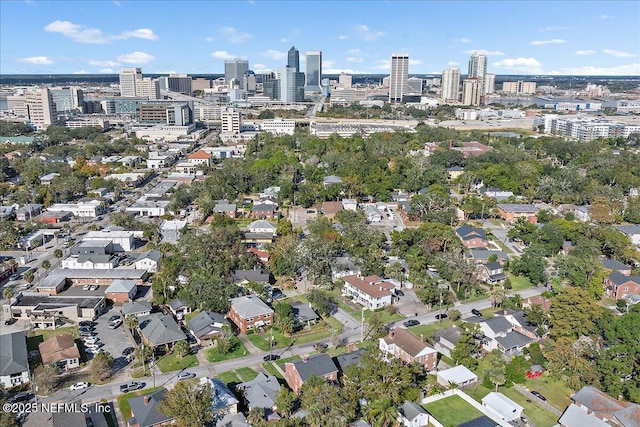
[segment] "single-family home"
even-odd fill
[[[448,357],[451,357],[451,353],[455,347],[462,335],[462,329],[455,324],[447,328],[441,329],[435,332],[433,337],[434,347],[437,351],[443,354]]]
[[[344,284],[342,288],[342,295],[351,297],[353,301],[363,306],[368,309],[373,310],[393,304],[395,286],[378,276],[368,276],[364,277],[359,275],[351,275],[342,277]]]
[[[227,320],[222,314],[208,311],[204,311],[199,313],[188,321],[189,330],[195,337],[199,343],[201,343],[206,340],[211,340],[223,334],[225,326],[229,326],[229,322]]]
[[[330,220],[334,218],[337,213],[343,210],[343,206],[342,202],[336,201],[327,201],[322,203],[320,210],[320,212]]]
[[[56,178],[60,177],[60,174],[56,173],[50,173],[46,175],[45,175],[40,178],[40,184],[43,185],[49,186]]]
[[[211,408],[214,415],[231,414],[238,414],[238,400],[224,382],[217,378],[202,377],[199,382],[202,386],[209,384],[211,391]]]
[[[29,383],[30,379],[29,372],[28,356],[25,332],[22,331],[0,335],[0,383],[5,390],[25,384]]]
[[[155,348],[163,345],[167,347],[171,347],[175,343],[179,341],[186,340],[186,336],[172,317],[161,313],[152,313],[148,315],[138,317],[139,323],[139,328],[144,342],[149,345]]]
[[[630,239],[632,244],[636,245],[640,245],[640,225],[618,225],[614,227],[624,234]]]
[[[489,244],[487,238],[485,230],[481,228],[472,227],[466,224],[456,229],[456,233],[459,238],[464,246],[470,249],[474,249],[481,248],[487,249]]]
[[[274,311],[256,295],[249,295],[231,299],[231,306],[228,317],[237,327],[241,332],[245,333],[250,329],[256,328],[267,325],[271,325],[273,322]]]
[[[310,377],[314,375],[331,382],[337,381],[338,375],[338,369],[330,356],[326,352],[311,356],[303,356],[296,361],[285,363],[285,378],[288,385],[294,392],[299,394],[302,386]]]
[[[551,304],[551,299],[541,296],[532,296],[534,297],[529,297],[523,300],[522,308],[525,309],[530,308],[535,305],[540,306],[544,312],[549,311]]]
[[[478,376],[463,365],[458,365],[451,368],[437,371],[437,382],[444,387],[448,387],[452,385],[461,390],[475,386],[478,382]]]
[[[80,354],[76,343],[73,336],[70,334],[63,334],[54,336],[43,342],[38,345],[42,363],[46,365],[53,364],[64,371],[71,369],[78,368],[80,365]]]
[[[437,364],[437,351],[426,344],[422,340],[406,329],[402,328],[396,328],[389,331],[388,335],[379,339],[379,349],[384,353],[385,357],[392,356],[398,358],[406,363],[410,363],[414,362],[419,364],[429,371],[435,369]]]
[[[589,386],[585,386],[571,398],[577,407],[584,411],[595,416],[609,425],[613,425],[625,427],[638,427],[640,424],[640,405],[614,398],[596,388]],[[577,427],[583,427],[587,424],[583,424]]]
[[[272,236],[276,235],[277,226],[272,223],[268,221],[262,220],[258,220],[250,223],[247,229],[248,232],[253,233],[269,234]]]
[[[606,270],[610,270],[612,272],[617,272],[625,276],[630,276],[632,269],[630,266],[624,264],[619,261],[613,259],[605,258],[600,258],[599,261],[603,266]]]
[[[254,205],[253,206],[250,214],[252,218],[259,219],[274,218],[274,213],[278,207],[276,205],[263,203],[259,203]]]
[[[191,313],[192,309],[191,305],[185,301],[181,299],[174,299],[169,302],[168,307],[171,312],[178,320],[182,320],[186,314]]]
[[[382,213],[377,207],[372,205],[368,205],[363,208],[364,213],[369,223],[377,223],[381,222],[383,218],[383,214]]]
[[[460,176],[464,173],[464,168],[456,165],[455,165],[448,168],[447,169],[448,176],[450,180],[454,180]]]
[[[120,310],[120,311],[125,318],[128,315],[134,315],[139,318],[143,316],[147,316],[151,313],[152,305],[147,301],[140,300],[124,303]]]
[[[175,424],[174,418],[164,414],[158,410],[159,403],[164,399],[167,389],[162,388],[154,392],[141,396],[137,396],[127,399],[131,410],[131,417],[127,422],[127,427],[155,427],[166,426]]]
[[[480,276],[482,280],[493,285],[497,284],[501,284],[505,281],[507,277],[501,264],[497,262],[487,262],[481,266],[480,271]]]
[[[491,392],[482,399],[482,405],[491,413],[501,419],[508,422],[518,419],[522,416],[522,412],[524,408],[503,394],[498,392]]]
[[[558,421],[558,425],[561,427],[611,427],[611,425],[597,417],[595,413],[582,408],[572,402],[565,410]]]
[[[26,221],[30,220],[38,215],[42,212],[43,205],[33,203],[29,203],[16,210],[16,221]]]
[[[341,178],[334,175],[328,175],[330,176],[325,176],[323,179],[323,185],[324,189],[328,189],[331,185],[338,184],[342,184],[343,182]]]
[[[154,273],[158,271],[160,261],[163,255],[162,252],[155,250],[150,250],[142,253],[138,256],[134,262],[135,269],[146,270],[150,272]]]
[[[510,191],[504,191],[499,188],[490,187],[488,188],[483,188],[478,191],[480,196],[485,196],[489,198],[494,199],[498,201],[503,201],[507,200],[512,197],[514,197],[514,193]]]
[[[504,251],[498,250],[476,249],[471,249],[465,253],[465,258],[471,261],[476,264],[483,264],[489,261],[490,258],[495,255],[499,264],[504,265],[504,262],[508,260],[508,255]]]
[[[586,205],[582,205],[584,206],[576,206],[574,210],[574,216],[576,220],[584,223],[589,222],[591,221],[590,212],[589,214],[590,206]]]
[[[355,212],[357,211],[358,205],[357,201],[354,199],[343,199],[341,203],[344,210],[349,210]]]
[[[351,344],[347,344],[347,349],[348,353],[344,353],[335,357],[334,360],[335,363],[338,368],[341,375],[345,375],[348,367],[354,365],[359,367],[362,356],[368,351],[363,348],[354,351],[355,346],[352,342]]]
[[[230,203],[226,200],[218,200],[213,208],[213,212],[215,213],[224,215],[230,218],[236,218],[237,212],[237,205]]]
[[[398,418],[397,420],[400,425],[404,427],[425,427],[429,425],[430,416],[426,410],[421,406],[411,401],[405,400],[398,408]]]
[[[640,276],[626,276],[614,270],[609,276],[604,279],[605,293],[607,296],[618,300],[624,299],[627,295],[634,294],[640,294]]]
[[[515,326],[509,320],[506,316],[495,316],[478,322],[481,332],[485,335],[482,344],[483,348],[489,352],[498,349],[506,355],[510,356],[520,354],[534,339],[517,331]]]
[[[280,419],[277,413],[276,400],[276,396],[281,387],[276,377],[260,372],[255,379],[242,383],[237,386],[237,390],[241,392],[244,398],[246,406],[250,410],[253,408],[262,408],[265,412],[265,417],[268,421]]]
[[[201,150],[199,150],[187,156],[187,162],[197,165],[203,165],[208,167],[211,166],[211,154]]]
[[[254,247],[250,247],[247,251],[257,257],[259,262],[263,265],[269,265],[269,260],[270,252],[267,250],[258,249]]]
[[[291,303],[292,310],[294,315],[294,324],[298,327],[303,327],[308,325],[313,324],[321,318],[313,309],[309,304],[300,301],[296,301]]]
[[[247,270],[237,270],[233,271],[232,275],[232,279],[235,285],[245,285],[252,282],[264,285],[270,284],[271,277],[269,273],[265,271],[261,269]]]
[[[120,305],[133,300],[137,293],[137,284],[135,280],[128,280],[116,279],[109,286],[105,291],[106,298],[112,301],[115,305]]]
[[[504,220],[510,223],[514,223],[520,218],[524,218],[531,223],[536,224],[537,222],[537,214],[539,210],[536,206],[529,204],[498,204],[497,207],[499,216]]]

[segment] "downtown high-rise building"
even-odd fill
[[[161,99],[160,89],[160,85],[158,80],[147,77],[143,77],[141,80],[136,82],[136,96],[146,98],[150,100],[157,100]]]
[[[27,108],[28,118],[32,125],[36,127],[37,130],[45,130],[50,126],[57,123],[57,110],[51,92],[48,88],[33,88],[26,92],[25,98],[25,103]]]
[[[225,82],[229,85],[231,85],[233,80],[235,80],[238,86],[242,85],[243,77],[245,73],[249,70],[249,64],[248,60],[244,60],[236,58],[231,60],[225,60]]]
[[[312,92],[321,92],[322,68],[322,51],[306,51],[306,90]]]
[[[287,67],[291,68],[295,70],[295,72],[300,72],[299,57],[299,50],[294,47],[296,46],[292,46],[288,52],[288,54]]]
[[[192,78],[186,74],[171,73],[167,78],[167,89],[171,91],[190,95],[192,92]]]
[[[459,100],[460,74],[460,70],[458,67],[454,67],[443,71],[442,75],[441,90],[441,98],[444,100],[457,101]]]
[[[279,99],[285,103],[289,103],[304,102],[304,93],[305,77],[304,73],[296,72],[294,68],[290,67],[286,67],[278,70],[279,78],[278,80],[280,88]]]
[[[486,77],[487,71],[487,58],[486,54],[479,52],[474,52],[469,59],[468,72],[467,78],[476,78],[480,81],[480,85],[481,95],[484,95],[484,82]]]
[[[491,94],[495,93],[495,74],[493,73],[488,73],[485,75],[484,86],[484,93],[487,94]]]
[[[473,77],[475,78],[470,78],[464,79],[463,84],[462,100],[462,104],[467,105],[477,106],[481,104],[482,88],[482,82],[479,78]]]
[[[391,56],[391,67],[389,79],[389,102],[401,102],[407,87],[408,74],[409,58],[408,54],[396,53]]]
[[[143,79],[142,72],[141,68],[121,68],[119,76],[120,91],[122,97],[134,97],[138,96],[136,88]]]

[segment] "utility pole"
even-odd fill
[[[363,342],[364,338],[364,312],[365,308],[363,307],[361,311],[361,336],[360,341]]]

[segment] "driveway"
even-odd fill
[[[128,364],[122,355],[122,351],[126,348],[135,346],[123,324],[115,329],[108,328],[108,319],[113,315],[120,314],[118,306],[115,306],[107,312],[99,317],[96,321],[95,329],[97,336],[104,345],[102,349],[112,355],[114,359],[114,363],[113,370],[117,372],[127,366]],[[92,356],[88,355],[89,359]]]

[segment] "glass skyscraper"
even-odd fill
[[[308,91],[319,92],[321,91],[322,69],[322,51],[306,51],[306,88],[304,88]]]

